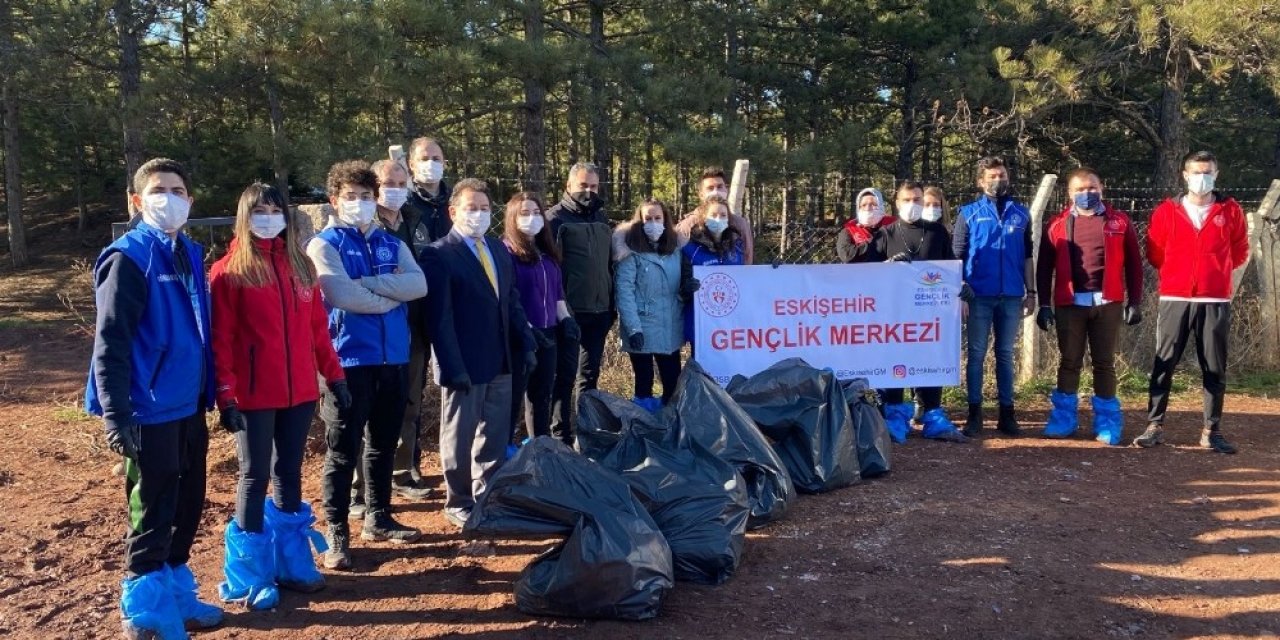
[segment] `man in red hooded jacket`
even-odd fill
[[[1173,373],[1190,339],[1194,338],[1204,388],[1204,422],[1200,445],[1219,453],[1233,454],[1237,450],[1221,433],[1220,426],[1225,392],[1233,271],[1246,263],[1249,249],[1246,218],[1237,202],[1213,189],[1218,170],[1215,155],[1206,151],[1195,151],[1184,158],[1183,175],[1188,191],[1180,200],[1166,199],[1152,213],[1147,243],[1147,259],[1159,272],[1159,299],[1155,357],[1149,385],[1149,412],[1147,429],[1133,443],[1143,449],[1159,445],[1163,439],[1162,427],[1168,403]]]

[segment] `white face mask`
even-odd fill
[[[440,182],[443,177],[444,171],[444,166],[442,162],[433,160],[415,162],[414,171],[414,178],[416,182],[427,184],[432,184]]]
[[[263,239],[274,239],[286,228],[285,216],[282,214],[251,214],[251,222],[250,226],[252,234],[257,237]]]
[[[643,223],[643,229],[646,236],[651,242],[657,242],[665,230],[663,222],[652,221]]]
[[[1203,195],[1213,191],[1214,187],[1215,177],[1213,174],[1190,174],[1185,176],[1189,192],[1196,195]]]
[[[338,219],[351,226],[362,227],[371,223],[376,209],[376,203],[372,200],[339,200]]]
[[[540,232],[544,225],[543,219],[540,214],[534,214],[530,215],[519,215],[516,220],[518,230],[531,237],[535,236]]]
[[[921,205],[917,203],[908,203],[907,205],[898,205],[898,215],[901,220],[908,223],[914,223],[920,220],[923,215],[923,209]]]
[[[856,214],[858,223],[865,227],[871,227],[880,223],[884,216],[883,212],[878,209],[867,210],[859,209]]]
[[[942,211],[941,207],[935,206],[929,206],[927,207],[923,207],[922,214],[922,218],[927,221],[934,222],[941,220],[942,215]]]
[[[159,193],[142,196],[142,219],[149,225],[167,233],[177,232],[188,220],[191,203],[184,197],[169,193]]]
[[[727,200],[728,192],[727,188],[718,188],[711,191],[704,193],[702,200],[705,202],[716,195],[722,199]]]
[[[705,220],[704,224],[707,230],[714,236],[718,238],[727,228],[728,224],[726,219],[709,217]]]
[[[482,238],[489,228],[491,223],[491,215],[489,210],[482,210],[480,211],[468,211],[460,214],[454,225],[463,236],[477,239]]]
[[[392,210],[399,210],[406,201],[408,196],[408,188],[385,187],[380,189],[380,193],[379,202],[385,207]]]

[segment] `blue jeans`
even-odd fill
[[[1014,400],[1013,365],[1015,344],[1022,319],[1022,298],[1007,296],[984,297],[976,297],[969,305],[967,329],[966,385],[969,404],[981,404],[983,387],[984,363],[988,347],[990,333],[994,328],[995,338],[996,371],[999,404],[1012,407]]]

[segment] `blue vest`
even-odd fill
[[[329,305],[328,302],[330,335],[342,367],[391,364],[396,365],[407,364],[409,360],[409,345],[408,306],[404,302],[385,314],[363,314],[346,311]],[[339,253],[347,275],[356,281],[363,277],[395,273],[402,241],[378,228],[367,238],[355,227],[329,227],[317,235],[331,246]]]
[[[1029,214],[1025,207],[1011,198],[1006,200],[1002,216],[997,214],[996,206],[988,197],[980,196],[976,201],[960,207],[959,214],[964,218],[968,235],[968,250],[964,260],[964,279],[978,296],[1004,296],[1023,297],[1025,293],[1024,272],[1026,259],[1025,234],[1029,233]]]
[[[210,317],[208,286],[203,265],[203,248],[180,232],[174,241],[183,243],[190,262],[191,279],[187,283],[175,270],[173,245],[166,233],[141,222],[102,252],[95,266],[95,274],[107,257],[120,251],[143,271],[147,284],[146,306],[135,332],[130,354],[131,371],[130,398],[133,420],[142,425],[163,423],[194,415],[200,408],[209,409],[214,396],[213,361],[209,337]],[[86,410],[95,415],[102,415],[95,374],[91,363],[85,399]]]

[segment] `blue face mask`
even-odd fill
[[[1096,192],[1082,192],[1074,195],[1073,199],[1075,207],[1080,210],[1091,211],[1096,211],[1101,202],[1100,194]]]

